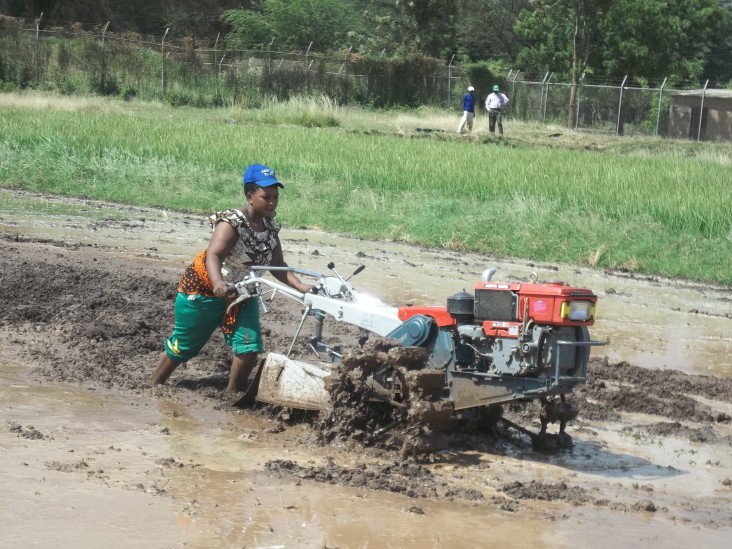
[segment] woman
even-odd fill
[[[239,209],[232,209],[214,214],[210,219],[214,231],[207,248],[198,255],[186,270],[179,284],[175,307],[175,329],[165,343],[165,349],[152,376],[152,384],[164,384],[176,368],[197,355],[219,325],[222,329],[226,343],[234,355],[226,393],[232,393],[246,389],[246,383],[257,361],[257,356],[263,349],[257,299],[251,299],[227,312],[227,306],[234,298],[227,295],[228,283],[241,281],[250,265],[286,266],[278,236],[280,225],[273,220],[279,197],[279,189],[284,187],[276,178],[274,170],[261,164],[252,164],[246,168],[243,178],[246,205]],[[305,284],[292,272],[272,271],[274,277],[303,293],[310,291],[312,286]]]

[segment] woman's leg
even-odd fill
[[[232,361],[229,380],[226,390],[227,393],[233,393],[246,390],[248,386],[248,380],[251,373],[256,365],[258,354],[255,352],[251,353],[241,354],[235,356]]]
[[[152,383],[153,385],[165,383],[173,372],[182,362],[176,362],[169,358],[166,352],[162,352],[156,368],[152,376]]]
[[[259,316],[259,304],[257,299],[251,299],[240,307],[232,333],[224,335],[226,343],[231,349],[234,356],[231,366],[229,382],[225,392],[230,393],[245,390],[248,385],[247,381],[257,362],[258,353],[263,352],[263,346]]]

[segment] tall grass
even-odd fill
[[[372,114],[300,98],[288,104],[271,103],[259,111],[174,109],[130,103],[83,104],[77,111],[5,103],[0,120],[0,184],[53,193],[85,196],[135,204],[206,212],[240,203],[240,172],[250,161],[274,165],[285,183],[279,214],[286,225],[318,228],[372,238],[386,238],[536,260],[568,262],[732,284],[732,186],[728,156],[711,143],[686,159],[673,147],[650,155],[654,141],[638,142],[636,149],[614,153],[612,147],[627,147],[628,141],[606,140],[602,152],[585,148],[589,141],[570,134],[561,138],[581,144],[557,147],[555,142],[532,143],[534,128],[525,128],[526,138],[492,139],[479,129],[463,139],[453,135],[457,117],[437,112]],[[440,131],[425,134],[413,130],[419,121]]]

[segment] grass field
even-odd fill
[[[287,226],[316,228],[375,239],[387,239],[545,261],[554,261],[678,277],[732,285],[732,147],[728,144],[683,142],[660,139],[590,135],[506,121],[506,137],[500,141],[487,134],[485,117],[478,117],[473,134],[456,136],[458,113],[433,110],[378,112],[341,108],[325,100],[297,100],[282,104],[272,102],[257,111],[175,109],[157,104],[0,93],[0,186],[200,212],[241,204],[240,174],[247,163],[260,162],[274,166],[285,184],[278,219]]]

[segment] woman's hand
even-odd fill
[[[317,294],[319,289],[319,285],[312,285],[302,284],[300,288],[298,289],[303,293],[308,293]]]
[[[224,298],[228,296],[230,287],[227,283],[222,280],[213,285],[213,292],[215,296],[220,298]]]

